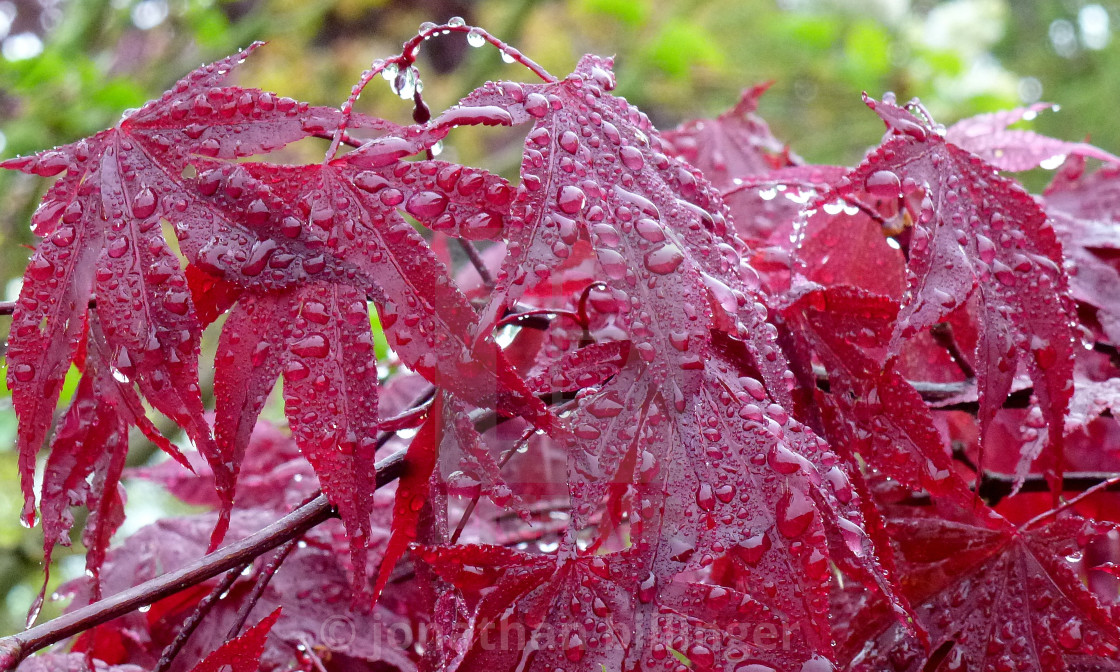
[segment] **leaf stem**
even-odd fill
[[[559,80],[537,63],[503,41],[495,37],[485,30],[481,28],[470,26],[459,20],[453,24],[450,22],[425,28],[403,45],[401,54],[395,59],[389,59],[396,62],[400,68],[410,67],[414,64],[421,45],[430,38],[454,32],[475,34],[479,36],[486,42],[494,46],[507,57],[522,65],[545,82],[553,83]]]
[[[936,323],[930,330],[931,334],[938,344],[946,350],[956,365],[967,378],[972,379],[976,377],[975,370],[968,361],[955,338],[954,332],[951,323],[945,322]]]

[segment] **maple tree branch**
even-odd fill
[[[153,672],[165,672],[190,638],[193,633],[209,613],[212,608],[233,585],[245,568],[249,566],[249,561],[228,570],[222,580],[199,603],[180,627],[173,641],[164,648]]]
[[[938,344],[946,350],[956,365],[967,378],[972,379],[976,377],[975,371],[960,348],[955,338],[953,329],[951,324],[947,322],[941,322],[934,325],[931,329],[931,334]]]
[[[965,381],[952,382],[908,381],[927,403],[935,404],[968,392],[976,382],[970,379]],[[1029,387],[1010,393],[1001,408],[1029,408],[1033,389]],[[955,410],[976,414],[980,408],[977,401],[964,401],[936,406],[933,410]],[[830,382],[828,373],[822,368],[814,366],[814,374],[816,378],[818,388],[826,392],[830,391]]]
[[[12,315],[17,305],[17,301],[0,301],[0,315]],[[90,298],[87,306],[91,309],[96,308],[96,298]]]
[[[238,612],[235,620],[227,634],[226,640],[232,640],[238,636],[250,613],[256,605],[273,577],[290,553],[297,545],[297,539],[293,538],[280,547],[269,561],[261,568],[252,588]]]
[[[1069,492],[1082,492],[1107,483],[1105,490],[1120,490],[1120,484],[1111,481],[1118,475],[1111,472],[1066,472],[1063,478],[1063,490]],[[1011,493],[1016,479],[1015,475],[995,472],[985,472],[979,488],[979,495],[992,506]],[[1019,492],[1050,492],[1050,486],[1044,475],[1040,474],[1027,475]]]
[[[323,494],[308,503],[297,508],[285,516],[246,538],[219,549],[182,568],[165,574],[17,634],[0,639],[0,671],[7,672],[14,669],[27,656],[43,648],[205,581],[219,574],[241,566],[297,537],[338,514]],[[376,489],[402,477],[407,468],[404,450],[390,455],[376,465]]]
[[[481,256],[478,250],[471,241],[459,238],[458,242],[470,262],[478,274],[484,286],[488,289],[493,289],[495,285],[494,279]]]

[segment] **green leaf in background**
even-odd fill
[[[855,23],[849,28],[844,41],[844,73],[856,86],[866,86],[867,82],[876,81],[888,74],[893,66],[890,59],[891,38],[886,29],[878,23],[868,18]]]
[[[580,0],[576,3],[577,11],[594,16],[607,16],[615,19],[629,26],[636,27],[645,23],[650,15],[650,4],[648,0]]]
[[[648,58],[661,70],[675,79],[683,79],[689,77],[694,66],[721,66],[724,61],[723,53],[709,38],[705,30],[701,26],[678,19],[673,19],[666,23],[655,38],[648,52]]]

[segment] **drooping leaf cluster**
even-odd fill
[[[172,667],[188,671],[246,615],[263,623],[198,665],[242,669],[247,650],[268,669],[582,670],[899,671],[1120,669],[1116,510],[1104,488],[1120,465],[1119,397],[1120,160],[1098,148],[1007,128],[1037,108],[973,118],[945,130],[919,104],[864,98],[887,126],[883,140],[855,168],[805,165],[754,113],[760,86],[724,115],[660,133],[641,112],[615,96],[611,61],[589,55],[560,80],[484,32],[455,22],[425,29],[397,58],[376,62],[341,109],[317,107],[225,81],[252,49],[192,73],[164,95],[93,137],[0,166],[56,179],[31,222],[39,242],[14,309],[8,358],[28,522],[34,519],[36,459],[49,442],[39,499],[46,557],[69,538],[73,505],[85,505],[88,577],[66,586],[76,608],[154,577],[263,526],[323,489],[342,521],[309,532],[278,569],[259,567],[226,591]],[[421,99],[414,62],[417,45],[442,31],[464,32],[473,46],[490,42],[544,80],[488,82],[433,119]],[[213,586],[205,583],[76,637],[74,648],[108,664],[151,667]],[[137,473],[213,513],[159,522],[108,550],[123,516],[121,480],[132,426],[175,459]],[[521,126],[525,136],[517,179],[434,157],[460,126]],[[416,124],[401,126],[354,111],[361,88],[380,74],[416,106]],[[1066,161],[1045,196],[1031,196],[1006,173]],[[202,331],[216,325],[212,416],[198,379]],[[331,145],[321,164],[281,164],[284,146],[313,137]],[[406,457],[394,495],[376,492],[375,461],[396,450]],[[257,419],[279,383],[288,434]],[[172,419],[198,451],[182,451],[156,429],[154,413]],[[73,365],[82,376],[70,406],[54,418],[64,377]],[[390,353],[377,362],[374,342],[383,334]],[[1114,164],[1086,173],[1085,158]],[[450,252],[463,244],[475,265]]]

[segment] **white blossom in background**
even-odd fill
[[[30,32],[24,32],[7,37],[0,46],[0,52],[6,60],[11,61],[25,60],[39,55],[43,49],[43,43],[39,36]]]
[[[1078,26],[1082,45],[1087,49],[1096,50],[1104,49],[1110,42],[1111,32],[1109,11],[1099,4],[1089,4],[1082,7],[1078,13]]]
[[[139,30],[148,30],[157,26],[163,22],[168,16],[169,10],[166,0],[141,0],[132,7],[130,15],[133,23]]]

